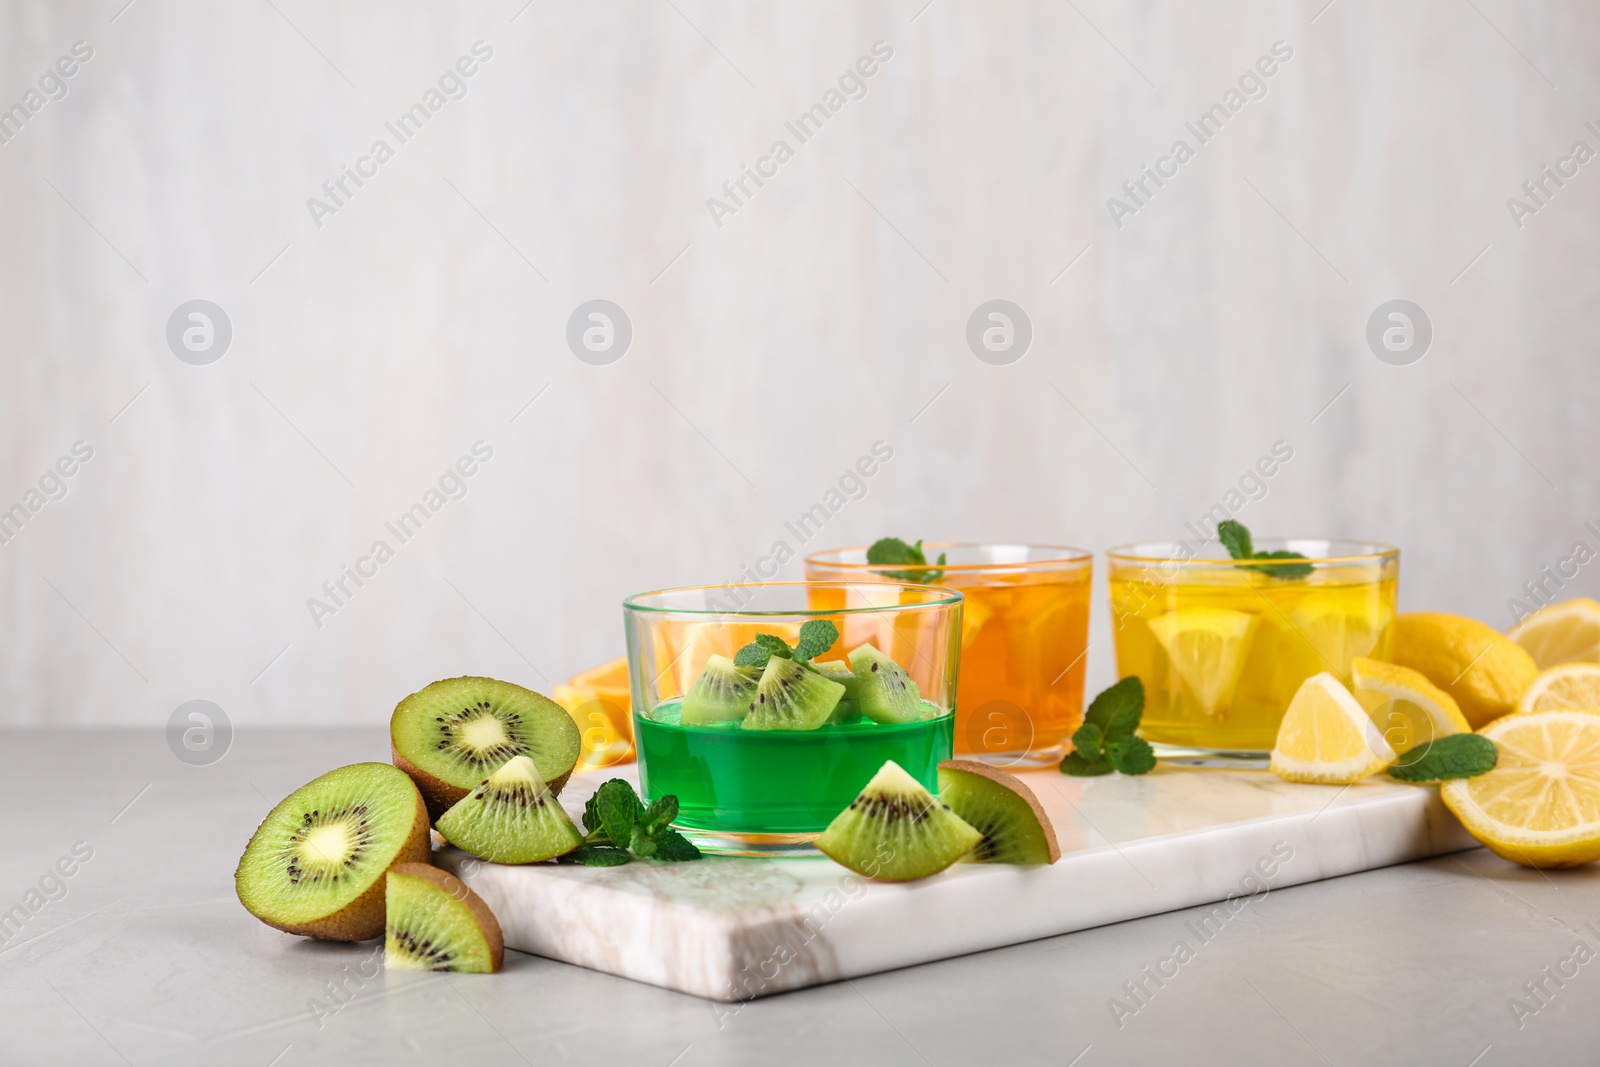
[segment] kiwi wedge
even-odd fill
[[[846,660],[833,660],[825,662],[812,661],[809,665],[812,669],[826,678],[845,686],[842,700],[855,700],[857,693],[857,679]]]
[[[411,778],[387,763],[360,763],[336,769],[301,787],[273,808],[253,834],[235,872],[236,890],[242,904],[261,921],[286,932],[330,940],[357,941],[379,936],[384,930],[384,874],[395,863],[426,861],[430,854],[427,810]]]
[[[582,843],[583,837],[540,776],[533,760],[526,756],[514,756],[436,820],[437,831],[450,843],[479,858],[497,863],[518,864],[542,861],[568,853]]]
[[[741,725],[743,729],[764,730],[813,730],[825,724],[843,695],[844,687],[790,659],[775,656],[769,659]]]
[[[399,702],[390,721],[393,764],[411,776],[422,793],[431,818],[436,819],[513,756],[529,755],[552,793],[559,794],[581,754],[580,733],[570,714],[547,697],[508,682],[470,676],[437,681]]]
[[[455,876],[424,863],[404,863],[389,869],[386,880],[385,966],[392,968],[465,973],[494,973],[502,967],[504,953],[503,935],[495,916],[481,898]]]
[[[1033,792],[1020,780],[1007,772],[980,762],[967,760],[948,760],[938,764],[939,799],[984,836],[967,857],[967,861],[1014,864],[1052,864],[1060,858],[1060,849],[1050,821]]]
[[[916,684],[905,670],[871,644],[863,644],[852,650],[848,657],[856,682],[856,698],[864,715],[880,724],[896,724],[920,721],[928,716],[929,709],[922,701]]]
[[[838,814],[813,844],[836,862],[862,875],[886,881],[905,881],[933,875],[965,856],[981,841],[983,835],[930,793],[897,763],[888,760],[846,810]]]
[[[708,725],[742,719],[756,694],[761,672],[752,667],[738,667],[728,658],[712,654],[701,672],[684,696],[681,705],[680,722],[685,725]]]

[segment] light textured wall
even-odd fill
[[[717,2],[397,4],[107,2],[0,5],[0,105],[16,101],[79,39],[94,56],[0,153],[0,508],[16,502],[80,439],[94,455],[0,552],[0,723],[160,724],[184,699],[213,699],[239,723],[380,722],[400,696],[436,677],[471,671],[548,686],[621,650],[620,598],[646,588],[727,579],[755,560],[878,439],[895,455],[808,548],[883,535],[1110,544],[1177,535],[1279,439],[1295,456],[1241,516],[1259,533],[1348,534],[1403,546],[1402,605],[1466,611],[1505,626],[1508,597],[1600,523],[1594,468],[1600,161],[1586,165],[1519,229],[1505,201],[1579,140],[1600,149],[1600,8],[1584,3],[1313,1],[1299,3]],[[1294,56],[1138,213],[1114,225],[1106,202],[1281,39]],[[1368,314],[1397,296],[1421,304],[1434,324],[1432,350],[1409,367],[1380,363],[1363,340]],[[616,301],[633,322],[632,347],[609,367],[581,363],[563,341],[568,314],[592,297]],[[163,335],[174,308],[196,297],[220,304],[234,327],[226,356],[204,367],[175,359]],[[966,318],[993,297],[1025,308],[1035,337],[1021,362],[991,367],[966,347]],[[480,440],[494,455],[408,544],[383,529]],[[383,129],[481,39],[494,54],[408,144]],[[894,54],[808,144],[783,129],[881,39]],[[337,613],[315,625],[306,600],[382,537],[397,552]],[[719,227],[705,201],[782,137],[795,157]],[[383,137],[397,152],[338,212],[315,223],[305,201]],[[1090,683],[1111,677],[1103,601],[1098,601]],[[1594,565],[1571,588],[1600,590]]]

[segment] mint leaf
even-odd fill
[[[650,858],[656,853],[656,846],[650,835],[643,826],[635,825],[632,831],[629,847],[635,856],[642,858]]]
[[[610,844],[625,848],[631,840],[633,830],[644,815],[644,808],[630,784],[623,779],[611,779],[601,785],[595,795],[602,831]]]
[[[1233,559],[1251,559],[1254,554],[1252,537],[1248,529],[1242,524],[1230,518],[1219,523],[1217,530],[1217,537]]]
[[[1143,684],[1138,676],[1131,675],[1122,679],[1096,696],[1085,713],[1085,723],[1097,726],[1106,739],[1131,736],[1141,720],[1145,699]]]
[[[1107,742],[1105,748],[1106,758],[1115,769],[1125,775],[1144,775],[1155,767],[1156,761],[1152,748],[1147,742],[1137,737],[1128,736],[1113,739]]]
[[[1258,569],[1271,577],[1287,580],[1299,579],[1309,576],[1315,568],[1308,562],[1303,563],[1288,563],[1263,566]],[[1253,559],[1262,559],[1306,560],[1305,556],[1301,553],[1285,550],[1254,553]]]
[[[628,852],[614,847],[590,845],[585,844],[559,857],[557,862],[597,867],[610,867],[629,863],[631,858]]]
[[[899,564],[926,567],[927,563],[920,538],[915,544],[909,544],[897,538],[880,538],[869,547],[867,557],[868,564]],[[935,582],[943,576],[943,570],[932,570],[892,571],[886,570],[881,572],[884,577],[909,583],[928,584]],[[944,564],[946,558],[942,552],[938,564]]]
[[[739,649],[734,660],[735,666],[764,668],[771,657],[793,658],[793,653],[788,644],[781,638],[771,634],[758,633],[753,641]]]
[[[1103,754],[1104,737],[1101,726],[1085,721],[1072,736],[1071,740],[1075,752],[1087,760],[1098,760]]]
[[[1402,754],[1399,760],[1388,769],[1389,776],[1401,781],[1420,782],[1476,777],[1494,768],[1499,753],[1493,741],[1479,735],[1467,733],[1439,737],[1428,744]]]
[[[1228,518],[1217,525],[1217,537],[1234,560],[1307,560],[1303,554],[1287,550],[1277,550],[1265,552],[1255,551],[1250,531],[1243,524]],[[1292,580],[1307,577],[1312,573],[1314,567],[1308,562],[1262,566],[1258,569],[1272,579]]]
[[[1068,754],[1062,761],[1059,768],[1061,773],[1077,777],[1103,776],[1111,773],[1114,769],[1110,762],[1104,759],[1087,760],[1075,752]]]
[[[672,795],[667,795],[653,802],[645,811],[639,824],[647,834],[653,835],[667,827],[678,814],[679,806],[678,799]]]
[[[655,859],[676,862],[697,860],[702,857],[701,851],[678,832],[669,829],[658,832],[653,838],[655,849]]]
[[[798,662],[807,663],[833,646],[840,633],[831,621],[814,619],[806,622],[800,628],[799,639],[792,656]]]

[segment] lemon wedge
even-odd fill
[[[1471,732],[1471,726],[1453,699],[1415,670],[1358,656],[1352,660],[1352,692],[1396,753],[1402,753],[1442,736]]]
[[[1539,671],[1532,658],[1520,645],[1478,620],[1444,613],[1405,613],[1394,620],[1393,662],[1418,671],[1453,697],[1469,722],[1477,729],[1512,711]]]
[[[1531,712],[1566,709],[1600,711],[1600,664],[1588,663],[1569,663],[1542,671],[1523,695],[1516,708],[1520,712]]]
[[[1389,611],[1377,602],[1340,603],[1317,597],[1292,609],[1287,616],[1294,629],[1316,652],[1320,669],[1332,672],[1348,682],[1353,658],[1369,656],[1377,646],[1384,629],[1390,621]]]
[[[1540,669],[1576,662],[1600,663],[1600,603],[1590,598],[1575,598],[1545,607],[1524,618],[1510,633],[1510,638],[1528,652]]]
[[[1600,715],[1574,709],[1507,715],[1479,732],[1498,746],[1498,762],[1492,770],[1477,777],[1447,781],[1441,786],[1441,798],[1471,834],[1495,853],[1511,861],[1532,867],[1569,867],[1600,859]]]
[[[1255,616],[1247,612],[1219,608],[1198,607],[1179,609],[1154,618],[1149,623],[1150,629],[1166,653],[1171,665],[1208,716],[1216,717],[1231,701],[1246,659],[1256,620]]]
[[[1289,781],[1329,784],[1351,784],[1379,772],[1396,759],[1396,754],[1362,706],[1333,674],[1324,672],[1308,678],[1296,692],[1281,723],[1269,765],[1272,772]]]

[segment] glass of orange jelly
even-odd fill
[[[953,588],[965,594],[954,739],[955,751],[998,764],[1043,764],[1059,761],[1082,717],[1093,561],[1090,551],[1065,546],[928,542],[922,546],[928,560],[945,555],[945,564],[868,564],[866,546],[823,551],[805,558],[807,579],[814,581],[854,582],[908,582]]]

